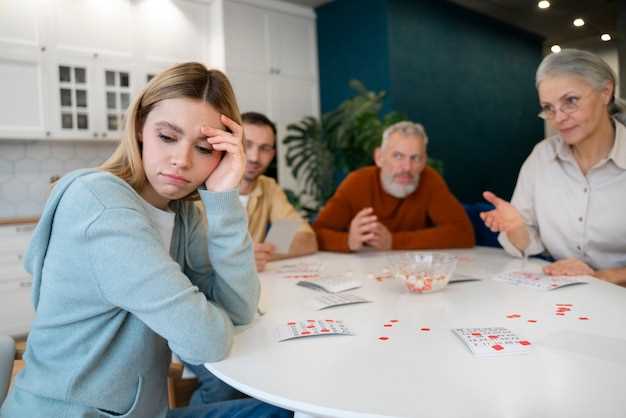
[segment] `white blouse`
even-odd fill
[[[511,203],[521,214],[529,230],[530,241],[525,253],[530,256],[546,251],[555,259],[578,258],[596,269],[626,267],[626,127],[615,121],[615,142],[607,158],[602,160],[589,170],[586,176],[582,173],[569,146],[558,135],[548,138],[537,144],[521,169]],[[505,233],[500,233],[498,239],[508,253],[519,257],[523,255],[508,239]]]

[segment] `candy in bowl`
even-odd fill
[[[389,256],[389,267],[395,277],[403,280],[406,288],[413,293],[425,293],[434,292],[445,288],[456,267],[457,260],[454,256],[443,253],[403,252],[405,253],[396,254]]]

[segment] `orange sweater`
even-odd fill
[[[340,185],[334,195],[321,210],[318,218],[313,227],[316,233],[320,250],[349,252],[348,234],[351,221],[358,212],[367,207],[372,207],[375,215],[392,233],[392,249],[427,249],[465,247],[471,247],[475,244],[472,226],[462,206],[449,190],[443,178],[434,170],[428,166],[422,171],[418,188],[410,195],[403,199],[396,198],[386,193],[382,187],[379,167],[369,166],[353,171]]]

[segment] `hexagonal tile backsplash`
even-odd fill
[[[116,147],[116,143],[43,142],[0,141],[0,218],[10,218],[39,216],[43,208],[48,195],[50,176],[61,176],[70,171],[80,168],[95,167],[108,158]]]

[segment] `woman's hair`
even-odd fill
[[[614,72],[605,61],[598,56],[590,52],[576,49],[564,49],[557,53],[552,53],[546,56],[539,66],[536,72],[536,87],[547,77],[564,75],[577,76],[582,78],[591,85],[593,89],[600,90],[606,87],[608,81],[612,82],[613,89],[613,96],[609,104],[608,109],[609,114],[626,124],[626,102],[616,96],[616,77]]]
[[[176,65],[162,72],[156,76],[148,83],[139,96],[135,98],[128,109],[125,128],[120,143],[110,158],[98,168],[107,171],[124,180],[137,191],[141,191],[145,185],[147,181],[143,166],[140,137],[148,115],[159,102],[169,99],[182,98],[196,99],[204,101],[213,107],[218,113],[223,114],[239,124],[241,120],[239,110],[231,84],[223,73],[217,70],[210,70],[200,63],[190,62]],[[194,192],[184,199],[196,200],[199,198],[198,193]]]

